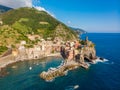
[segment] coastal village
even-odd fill
[[[45,57],[54,56],[58,56],[63,58],[63,63],[59,66],[56,68],[51,68],[47,70],[49,71],[42,71],[44,72],[40,73],[40,77],[45,80],[51,80],[59,76],[61,76],[65,75],[68,71],[76,68],[77,67],[82,67],[86,69],[90,66],[86,63],[86,61],[89,62],[94,63],[96,59],[96,52],[94,44],[95,43],[90,42],[87,36],[85,40],[79,39],[79,33],[76,32],[64,24],[58,21],[46,13],[41,11],[41,13],[33,8],[21,8],[17,10],[21,13],[22,10],[23,17],[19,18],[21,17],[15,16],[19,19],[17,21],[12,16],[13,23],[10,22],[10,25],[7,25],[8,21],[9,23],[9,17],[4,20],[4,16],[6,15],[2,15],[0,21],[0,30],[1,38],[0,45],[3,50],[0,54],[0,76],[2,76],[6,75],[3,69],[10,64],[15,63],[20,61],[40,59]],[[24,16],[23,11],[30,12],[30,14],[35,15],[39,16],[39,20],[35,18],[31,19],[27,14]],[[13,16],[17,14],[12,14],[13,13],[17,12],[14,10],[15,12],[10,12]],[[31,23],[35,23],[38,25],[31,25]],[[41,18],[43,19],[45,20],[41,20]],[[31,22],[28,21],[30,20]],[[32,22],[35,21],[37,22]],[[23,24],[25,23],[26,25]]]
[[[44,57],[53,56],[59,56],[63,58],[64,59],[64,63],[56,69],[55,68],[50,69],[46,72],[43,71],[40,75],[40,77],[46,80],[51,80],[56,77],[60,76],[65,75],[65,72],[73,69],[77,67],[76,66],[82,67],[86,69],[88,68],[88,66],[85,62],[85,60],[86,60],[93,63],[96,58],[96,52],[94,46],[94,45],[90,40],[89,42],[88,37],[86,37],[86,39],[84,41],[84,46],[81,42],[80,44],[80,40],[71,41],[67,41],[65,42],[61,40],[57,40],[57,39],[53,41],[49,38],[47,40],[41,39],[41,41],[36,45],[33,46],[35,47],[27,48],[25,47],[26,43],[25,41],[20,41],[22,42],[18,45],[18,49],[10,49],[5,53],[3,55],[0,59],[0,60],[4,62],[0,64],[0,68],[2,71],[2,68],[12,63],[20,61],[29,60],[39,59]],[[36,37],[40,37],[36,35],[34,36],[32,36],[28,35],[29,39],[34,40],[35,40]],[[54,74],[57,73],[59,74]],[[6,62],[7,60],[7,64]]]
[[[89,60],[92,59],[93,59],[97,56],[96,55],[94,47],[94,44],[86,38],[85,42],[86,44],[87,45],[83,45],[77,41],[78,40],[72,42],[70,41],[63,42],[61,39],[61,41],[57,40],[51,41],[49,38],[46,42],[44,39],[41,39],[41,42],[38,42],[38,44],[31,48],[27,48],[25,47],[26,43],[26,41],[21,41],[20,46],[19,44],[18,49],[11,49],[11,48],[0,57],[5,58],[7,56],[11,56],[11,55],[13,56],[15,61],[29,59],[27,60],[33,59],[37,59],[48,56],[57,55],[62,55],[63,58],[69,60],[69,61],[72,60],[79,60],[83,62],[84,62],[84,58],[85,54],[87,58],[88,55]],[[33,39],[33,37],[28,37],[34,40],[35,39],[35,35]],[[86,51],[87,53],[84,52]],[[88,52],[89,50],[89,54]]]

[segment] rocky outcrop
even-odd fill
[[[92,60],[96,59],[96,51],[94,47],[85,47],[81,49],[81,53],[83,56]]]
[[[61,47],[61,54],[63,58],[68,60],[69,61],[74,60],[74,61],[83,63],[85,59],[86,59],[91,62],[93,62],[96,58],[96,51],[94,45],[91,41],[86,41],[86,45],[82,45],[76,41],[77,42],[72,42],[74,43],[70,42],[66,43],[66,45]],[[73,44],[72,46],[70,45]]]

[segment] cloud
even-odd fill
[[[55,15],[50,12],[43,7],[39,6],[34,6],[33,4],[33,7],[40,11],[44,11],[51,15],[53,17],[55,17]]]
[[[71,24],[71,21],[67,21],[68,24]]]
[[[40,11],[48,11],[44,8],[39,6],[32,6],[35,8]]]
[[[3,5],[13,8],[26,7],[32,7],[32,0],[0,0],[0,4]]]
[[[0,4],[6,6],[13,8],[27,7],[33,7],[40,11],[45,11],[51,15],[53,17],[55,17],[55,15],[51,13],[43,7],[40,6],[40,0],[0,0]]]

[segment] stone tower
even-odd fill
[[[87,35],[85,41],[88,41],[88,37]]]
[[[87,35],[85,40],[87,47],[88,45],[88,41],[89,43],[88,37]]]

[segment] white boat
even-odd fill
[[[79,85],[75,85],[74,88],[75,89],[79,88]]]
[[[33,69],[31,68],[33,67],[29,67],[29,70]]]

